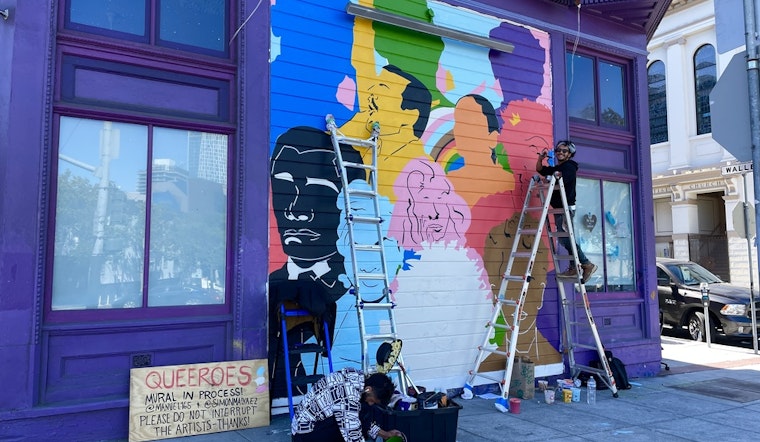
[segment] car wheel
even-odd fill
[[[698,311],[692,313],[689,318],[688,327],[688,332],[691,339],[697,341],[706,341],[705,326],[705,317],[703,313]],[[711,342],[714,342],[717,334],[714,325],[710,323],[710,334]]]

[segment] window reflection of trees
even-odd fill
[[[56,227],[54,247],[52,309],[134,308],[143,306],[143,289],[147,275],[149,305],[219,304],[224,302],[226,254],[226,136],[174,130],[173,146],[178,157],[199,156],[193,178],[187,172],[161,175],[164,182],[175,180],[173,184],[155,187],[168,192],[147,198],[147,127],[62,117],[56,201]],[[151,204],[150,252],[145,276],[146,204]]]

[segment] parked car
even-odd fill
[[[686,328],[691,339],[706,341],[704,308],[702,300],[702,283],[709,296],[709,320],[711,341],[720,334],[732,338],[743,338],[752,337],[750,288],[723,282],[720,278],[693,261],[662,258],[657,258],[657,279],[661,325],[669,325],[675,328]],[[760,320],[760,299],[755,291],[756,312]]]

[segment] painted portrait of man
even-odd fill
[[[344,257],[339,253],[336,245],[341,214],[338,204],[338,197],[342,189],[340,170],[330,137],[325,131],[303,126],[289,129],[278,138],[271,159],[271,176],[272,208],[286,261],[279,269],[273,271],[269,276],[270,296],[270,360],[275,378],[273,384],[275,397],[284,390],[284,378],[280,361],[282,355],[275,354],[280,345],[279,307],[283,301],[293,301],[316,316],[327,320],[331,336],[334,329],[336,302],[346,291],[338,276],[345,274]],[[288,336],[291,343],[303,342],[322,332],[309,318],[288,323]],[[348,162],[362,162],[358,152],[350,146],[341,145],[343,159]],[[364,171],[349,169],[348,181],[362,177]],[[297,370],[300,358],[291,358],[291,370]]]

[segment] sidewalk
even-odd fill
[[[607,390],[597,391],[597,405],[589,405],[584,402],[545,404],[542,398],[522,401],[520,414],[500,413],[493,406],[494,401],[477,398],[467,401],[457,398],[453,399],[462,406],[458,418],[457,442],[476,442],[514,440],[529,441],[607,441],[612,439],[630,441],[711,441],[718,440],[751,441],[760,439],[755,424],[760,413],[760,357],[751,349],[714,344],[709,349],[706,344],[662,336],[663,361],[671,367],[655,377],[631,379],[633,389],[620,391],[617,399]],[[290,442],[288,414],[272,417],[270,426],[232,432],[195,436],[188,438],[164,440],[194,442]]]

